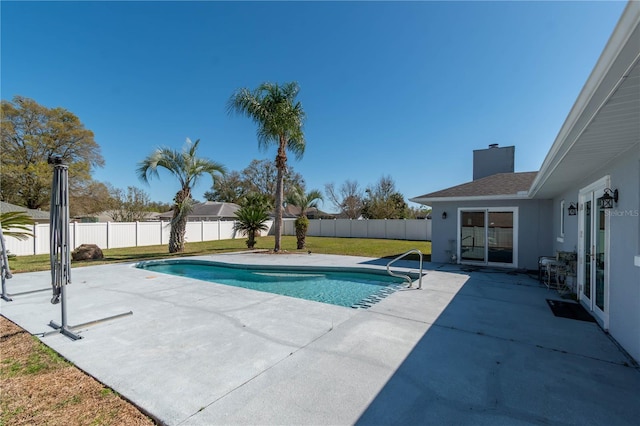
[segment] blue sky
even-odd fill
[[[107,165],[93,173],[94,178],[123,189],[130,185],[141,187],[156,201],[170,202],[178,186],[166,173],[146,186],[135,177],[136,164],[158,146],[181,147],[186,138],[201,139],[200,155],[224,164],[230,170],[243,170],[252,159],[275,158],[275,148],[265,151],[258,149],[254,124],[245,117],[227,115],[226,102],[238,87],[254,88],[263,81],[280,82],[297,81],[302,89],[298,96],[306,112],[305,134],[308,146],[302,160],[290,159],[292,167],[304,177],[308,189],[324,189],[325,183],[357,180],[363,188],[376,182],[382,175],[390,175],[406,199],[472,180],[472,151],[496,143],[516,146],[516,171],[537,171],[624,10],[626,2],[103,2],[1,2],[1,96],[6,100],[21,94],[49,107],[60,106],[74,112],[95,135]],[[204,179],[193,192],[199,200],[212,183]],[[333,210],[326,201],[323,210]]]

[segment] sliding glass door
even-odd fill
[[[459,252],[458,257],[462,263],[507,266],[517,266],[517,256],[516,252],[517,246],[517,208],[485,208],[481,209],[460,209],[458,217],[459,228],[458,239]]]

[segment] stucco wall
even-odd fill
[[[557,197],[553,201],[554,250],[574,251],[578,244],[578,216],[567,216],[565,211],[565,232],[564,241],[558,241],[560,225],[559,206],[563,198],[567,206],[570,201],[577,202],[579,190],[607,175],[610,175],[610,188],[619,190],[619,202],[607,214],[607,225],[610,230],[609,285],[609,332],[635,359],[640,361],[640,267],[634,266],[634,257],[640,254],[640,144],[635,147],[604,167],[585,178],[577,185]]]
[[[553,245],[551,240],[552,230],[552,223],[551,219],[552,205],[552,200],[506,200],[502,201],[445,202],[432,203],[432,262],[450,263],[450,249],[456,250],[457,244],[457,222],[458,208],[476,207],[480,208],[487,207],[518,207],[518,268],[536,270],[539,256],[553,254]],[[447,211],[447,218],[442,220],[442,214]]]

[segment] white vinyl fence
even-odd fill
[[[169,244],[170,222],[100,222],[98,223],[72,223],[70,227],[70,241],[72,250],[83,244],[95,244],[104,249]],[[241,238],[246,237],[233,231],[234,221],[199,221],[197,222],[187,222],[185,237],[186,242],[197,242]],[[7,249],[11,254],[20,255],[49,254],[49,224],[35,224],[32,230],[34,236],[24,240],[19,240],[5,235]],[[272,222],[268,222],[270,231]],[[265,231],[262,235],[267,235],[269,231]]]
[[[364,238],[392,239],[403,240],[424,241],[431,240],[431,220],[417,219],[388,219],[363,220],[341,219],[311,219],[307,234],[309,236],[331,237]],[[285,220],[283,227],[283,235],[295,235],[295,229],[294,220]]]
[[[170,222],[100,222],[98,223],[72,223],[70,227],[70,240],[72,250],[83,244],[95,244],[104,249],[169,244]],[[431,240],[431,220],[386,220],[312,219],[310,223],[307,236],[393,239],[423,241]],[[185,237],[186,243],[241,238],[247,238],[233,231],[234,221],[199,221],[188,222]],[[23,241],[5,235],[7,249],[11,254],[20,255],[49,254],[49,224],[33,225],[33,236]],[[295,235],[294,219],[283,220],[283,235]],[[260,235],[272,234],[273,222],[267,222],[269,229]]]

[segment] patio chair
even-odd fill
[[[556,256],[540,256],[538,260],[538,278],[540,283],[543,283],[549,287],[548,282],[549,282],[548,277],[548,271],[549,273],[548,265],[556,261]]]
[[[555,288],[560,294],[564,294],[573,291],[573,287],[569,284],[568,277],[576,275],[577,253],[573,252],[558,251],[555,257],[545,256],[541,256],[538,261],[539,273],[539,280],[545,284],[548,289]]]

